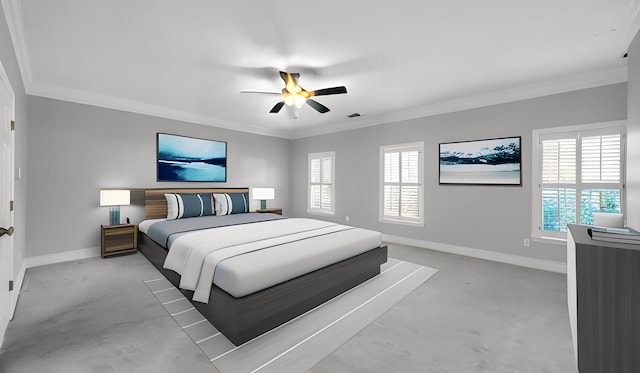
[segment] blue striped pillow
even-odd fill
[[[167,219],[178,219],[192,217],[206,216],[215,214],[213,207],[212,194],[208,193],[166,193],[165,197],[167,201]]]
[[[214,199],[215,203],[215,215],[226,215],[240,213],[249,213],[249,198],[248,193],[222,193],[220,194],[213,194]]]

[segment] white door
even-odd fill
[[[0,236],[0,344],[1,346],[11,313],[11,300],[9,290],[13,261],[13,212],[10,204],[13,200],[14,172],[14,132],[11,128],[14,108],[14,99],[13,92],[3,67],[0,62]]]

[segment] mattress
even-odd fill
[[[317,220],[292,218],[288,219],[275,218],[274,220],[260,221],[225,225],[224,223],[214,228],[189,229],[172,233],[175,238],[165,240],[171,243],[164,267],[175,271],[181,275],[180,288],[194,291],[193,300],[208,303],[212,283],[237,299],[357,255],[380,246],[382,238],[379,232]],[[141,231],[149,235],[155,224],[171,225],[170,221],[141,222]],[[229,220],[238,220],[238,216]]]

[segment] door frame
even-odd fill
[[[5,68],[0,60],[0,89],[5,89],[8,95],[9,103],[8,112],[9,110],[9,121],[15,121],[15,94]],[[9,177],[9,189],[8,193],[10,201],[14,201],[15,193],[15,131],[10,129],[9,134],[11,147],[10,151],[11,163]],[[9,249],[8,258],[9,256],[8,276],[10,281],[14,281],[14,263],[15,239],[12,235],[9,239]],[[19,292],[19,289],[14,289],[9,291],[7,300],[9,313],[7,316],[10,321],[13,317]],[[0,325],[0,344],[4,339],[6,325]],[[10,218],[9,225],[14,225],[14,211],[10,211]],[[0,286],[9,286],[9,284],[0,284]],[[1,199],[5,196],[0,196]]]

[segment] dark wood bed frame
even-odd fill
[[[200,312],[223,334],[235,345],[240,345],[314,308],[380,273],[380,265],[387,261],[387,246],[377,247],[361,254],[246,296],[237,299],[213,284],[208,304],[192,301],[193,291],[179,289],[180,275],[162,267],[168,252],[144,234],[139,234],[139,250],[172,284],[178,288],[193,305]],[[163,193],[210,193],[247,192],[248,188],[228,188],[224,189],[149,189],[132,191],[132,203],[145,203],[146,219],[166,217],[166,201]]]

